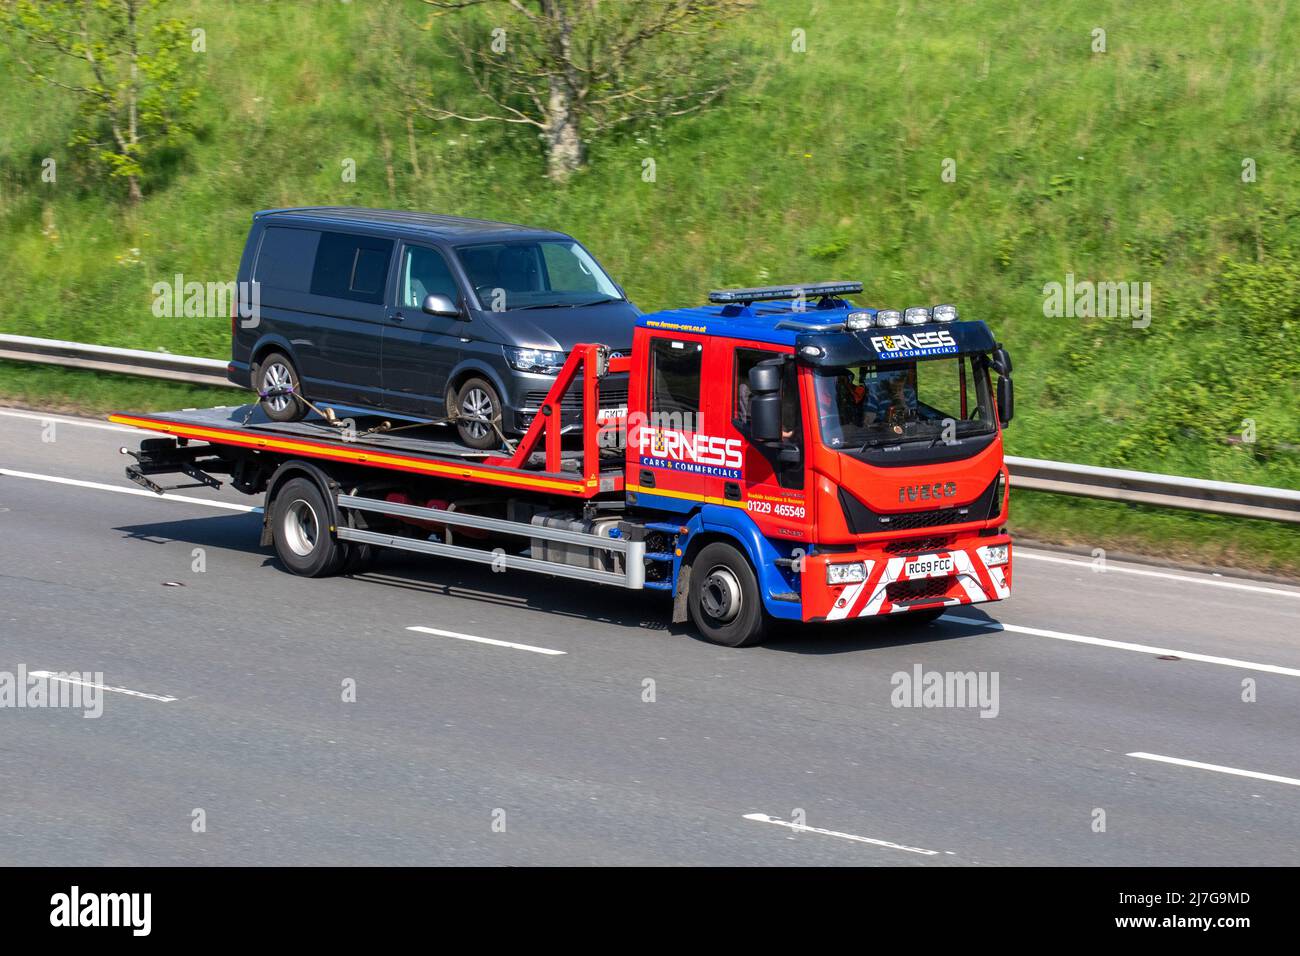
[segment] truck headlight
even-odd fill
[[[843,562],[839,563],[827,563],[826,568],[827,585],[839,585],[865,582],[866,577],[866,569],[862,562]]]
[[[508,364],[517,371],[543,374],[557,374],[563,366],[567,357],[565,352],[503,346],[503,352]]]
[[[988,568],[1007,564],[1009,560],[1009,544],[1004,544],[984,546],[978,550],[984,563]]]

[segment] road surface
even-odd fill
[[[1018,549],[1010,601],[956,611],[930,626],[911,631],[875,622],[780,633],[768,646],[736,651],[705,644],[668,620],[662,597],[394,554],[359,576],[310,581],[287,574],[258,542],[260,500],[203,488],[160,499],[127,482],[118,450],[141,436],[106,423],[0,409],[0,672],[76,673],[107,686],[97,720],[74,708],[0,708],[0,862],[7,864],[189,864],[1268,865],[1300,862],[1300,588],[1127,564]],[[919,673],[975,674],[989,693],[982,706],[896,707],[903,680]]]

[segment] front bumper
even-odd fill
[[[943,549],[893,554],[878,547],[864,547],[857,551],[814,554],[803,559],[802,588],[802,618],[806,621],[836,620],[904,612],[926,608],[982,603],[1002,600],[1010,595],[1012,554],[1008,534],[986,537],[962,537]],[[826,563],[861,561],[867,566],[864,582],[836,585],[826,584]],[[1007,544],[1007,563],[990,566],[984,559],[984,548]],[[948,564],[942,561],[915,562],[918,557],[952,559]],[[944,565],[943,571],[926,568],[925,564]]]

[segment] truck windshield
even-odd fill
[[[850,451],[912,442],[951,443],[968,437],[991,434],[996,425],[988,375],[984,363],[970,354],[904,362],[873,363],[837,368],[817,368],[814,375],[822,444],[835,450]]]
[[[624,299],[617,287],[585,249],[572,240],[539,240],[460,246],[456,251],[483,308],[492,311],[508,311],[521,309],[576,307]]]

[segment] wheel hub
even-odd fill
[[[283,520],[286,545],[296,554],[302,557],[308,557],[315,548],[319,535],[319,524],[315,511],[308,502],[302,499],[298,499],[289,504]]]
[[[266,368],[263,377],[265,388],[269,390],[290,388],[293,384],[292,375],[287,367],[280,363],[274,363]],[[284,394],[269,396],[266,400],[269,406],[276,411],[282,411],[287,408],[291,400],[291,396]]]
[[[465,426],[470,435],[476,438],[480,438],[487,434],[489,426],[483,421],[477,421],[476,419],[490,420],[493,416],[493,401],[482,389],[475,388],[467,392],[462,403],[462,412],[469,421]]]
[[[701,595],[701,606],[709,617],[724,624],[734,620],[740,612],[742,604],[742,593],[739,581],[731,570],[723,566],[719,566],[710,570],[704,580]]]

